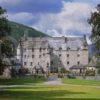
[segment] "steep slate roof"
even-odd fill
[[[47,48],[49,46],[53,48],[55,49],[53,50],[59,50],[60,47],[62,50],[69,50],[67,49],[73,50],[77,50],[88,49],[87,43],[84,37],[41,37],[43,38],[39,37],[37,38],[27,38],[26,42],[25,40],[24,42],[25,43],[23,43],[25,48],[33,48],[31,47],[37,48],[41,48],[39,47],[43,48]],[[86,48],[85,46],[86,44]]]
[[[81,64],[79,65],[72,65],[74,66],[70,67],[70,71],[72,69],[85,69],[87,67]]]

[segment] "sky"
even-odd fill
[[[25,25],[32,27],[36,29],[52,36],[66,36],[70,35],[81,36],[85,34],[88,36],[90,36],[91,32],[91,26],[87,23],[87,19],[89,19],[91,15],[91,11],[92,12],[96,10],[95,8],[100,2],[100,0],[0,0],[0,6],[1,6],[7,10],[8,18],[9,20],[24,24]]]

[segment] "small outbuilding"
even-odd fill
[[[75,65],[70,68],[70,72],[71,72],[76,75],[83,75],[86,71],[86,66],[81,64],[79,65]]]

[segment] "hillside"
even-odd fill
[[[11,36],[15,38],[17,40],[19,40],[24,34],[24,33],[28,35],[30,37],[44,37],[49,35],[46,35],[46,34],[36,30],[27,26],[14,22],[9,21],[9,23],[11,27]]]

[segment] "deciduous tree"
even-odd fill
[[[96,54],[96,56],[100,57],[100,4],[98,4],[96,8],[98,10],[96,11],[91,14],[91,18],[89,19],[89,23],[92,27],[92,32],[91,39],[95,46]]]

